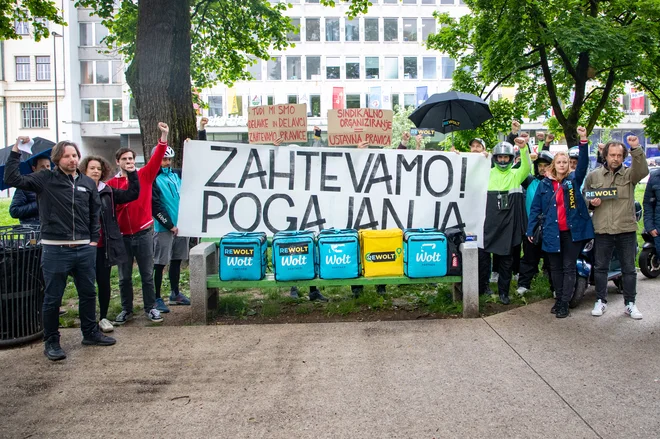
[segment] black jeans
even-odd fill
[[[539,272],[538,267],[542,258],[548,261],[548,257],[542,249],[542,245],[531,244],[525,236],[523,244],[523,249],[524,253],[520,263],[520,269],[518,285],[519,287],[523,287],[529,289],[531,288],[531,283],[535,275]],[[555,289],[554,288],[552,276],[549,277],[551,290]],[[549,261],[548,263],[545,265],[549,265]]]
[[[478,258],[479,294],[481,295],[485,294],[489,289],[489,285],[491,273],[491,256],[484,249],[480,248],[478,250]]]
[[[42,267],[45,284],[45,292],[42,310],[44,331],[43,336],[46,341],[52,336],[59,336],[59,310],[69,274],[73,277],[79,298],[79,315],[83,336],[87,336],[98,329],[95,318],[96,302],[95,273],[96,247],[88,245],[83,245],[73,248],[55,245],[43,245],[42,258]]]
[[[596,234],[594,242],[595,261],[594,262],[594,278],[597,298],[606,302],[607,294],[608,268],[615,248],[621,265],[623,288],[623,292],[625,303],[635,302],[636,294],[636,271],[635,262],[637,246],[637,239],[635,231],[624,233],[611,235],[605,234]]]
[[[153,230],[150,228],[134,234],[123,236],[124,243],[128,257],[127,262],[118,265],[119,281],[122,309],[129,312],[133,312],[133,299],[134,295],[132,278],[133,262],[135,258],[138,265],[142,286],[142,292],[144,307],[144,311],[147,312],[153,308],[155,304],[155,293],[153,275]]]
[[[550,262],[551,277],[556,291],[556,298],[566,302],[570,301],[574,292],[576,280],[576,261],[584,245],[584,241],[574,242],[570,231],[562,231],[560,234],[560,253],[548,253],[548,257]]]
[[[110,280],[111,276],[111,267],[106,265],[106,261],[105,248],[99,247],[96,254],[96,281],[98,288],[99,309],[100,309],[99,319],[107,318],[107,312],[108,312],[111,295],[111,284]]]

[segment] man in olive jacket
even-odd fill
[[[635,305],[636,289],[636,270],[635,265],[637,238],[636,239],[637,224],[635,215],[634,194],[636,184],[649,174],[648,165],[643,151],[636,136],[628,136],[627,140],[632,158],[631,168],[626,168],[623,163],[629,153],[623,142],[609,141],[603,148],[604,165],[590,173],[585,180],[584,190],[593,212],[593,224],[595,231],[594,252],[595,250],[594,276],[597,300],[592,312],[592,316],[601,316],[607,308],[607,280],[609,264],[615,248],[621,265],[623,281],[623,292],[625,304],[624,313],[634,319],[641,319],[642,315]],[[594,197],[600,193],[602,197]]]

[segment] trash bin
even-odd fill
[[[6,226],[0,228],[0,347],[6,347],[24,343],[41,338],[43,333],[42,318],[42,307],[44,295],[44,284],[41,266],[41,257],[42,247],[39,241],[40,237],[39,227],[25,226]]]

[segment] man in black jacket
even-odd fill
[[[19,142],[28,143],[30,137],[19,137],[6,163],[4,178],[6,185],[37,193],[41,226],[42,262],[45,290],[42,314],[43,318],[45,349],[44,354],[52,361],[65,359],[66,355],[59,343],[59,309],[70,272],[73,276],[79,297],[79,313],[84,345],[115,345],[115,339],[105,336],[99,331],[95,317],[96,297],[95,274],[96,249],[100,232],[100,201],[97,187],[92,179],[77,172],[80,155],[78,148],[74,143],[67,141],[59,142],[51,151],[51,161],[56,165],[56,169],[22,176],[18,168],[20,159]]]
[[[37,203],[37,197],[34,192],[24,191],[20,189],[16,189],[10,206],[9,211],[11,217],[19,220],[21,225],[30,225],[39,226],[39,213]],[[37,172],[51,169],[49,157],[38,157],[33,161],[33,165],[31,167],[33,172]]]

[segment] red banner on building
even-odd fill
[[[645,97],[644,93],[631,88],[630,97],[630,107],[631,111],[636,112],[640,112],[640,113],[644,111],[645,101]]]
[[[345,107],[345,101],[344,88],[342,87],[333,87],[333,95],[332,108],[335,109],[344,109]]]

